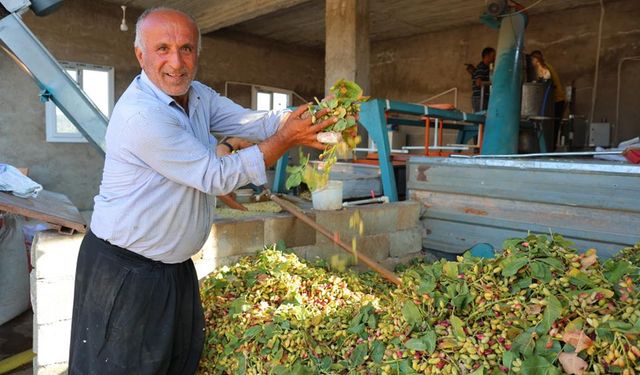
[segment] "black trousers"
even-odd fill
[[[69,364],[69,374],[195,374],[204,343],[204,320],[195,268],[191,260],[178,264],[167,264],[155,261],[113,245],[98,238],[89,230],[82,243],[78,258],[75,285]]]

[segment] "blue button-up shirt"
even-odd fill
[[[262,185],[267,182],[263,155],[256,145],[224,157],[217,157],[215,153],[216,139],[209,134],[236,136],[255,141],[264,140],[276,132],[285,112],[255,112],[243,108],[201,83],[194,81],[189,91],[188,112],[153,84],[143,72],[133,80],[116,105],[110,119],[106,135],[106,154],[103,175],[99,193],[95,198],[91,229],[96,236],[116,245],[157,261],[173,264],[187,260],[201,248],[209,233],[214,211],[214,196],[226,194],[241,186],[251,183]]]

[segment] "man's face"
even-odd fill
[[[197,71],[197,58],[198,32],[191,20],[182,14],[170,11],[158,11],[147,16],[143,22],[140,34],[142,45],[135,49],[136,56],[141,66],[151,81],[166,94],[174,98],[186,96]]]
[[[490,63],[494,63],[495,61],[496,56],[496,52],[494,51],[492,51],[489,55],[489,61]]]

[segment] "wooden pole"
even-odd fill
[[[271,200],[279,205],[284,209],[309,226],[331,240],[338,245],[341,249],[350,254],[353,254],[352,248],[340,240],[338,232],[332,233],[327,229],[317,223],[301,211],[297,206],[273,194],[271,196]],[[359,262],[363,263],[371,269],[378,273],[385,279],[398,286],[402,286],[402,281],[392,272],[381,266],[376,262],[365,255],[358,252],[355,254]]]

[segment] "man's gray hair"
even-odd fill
[[[196,28],[198,33],[197,50],[197,54],[199,55],[202,47],[201,44],[201,32],[199,27],[195,19],[190,15],[186,13],[179,10],[173,8],[160,6],[147,9],[138,17],[136,24],[135,30],[135,34],[134,47],[144,50],[144,44],[142,40],[141,34],[141,30],[142,24],[145,18],[151,14],[161,11],[171,11],[179,13],[184,15],[190,19]]]

